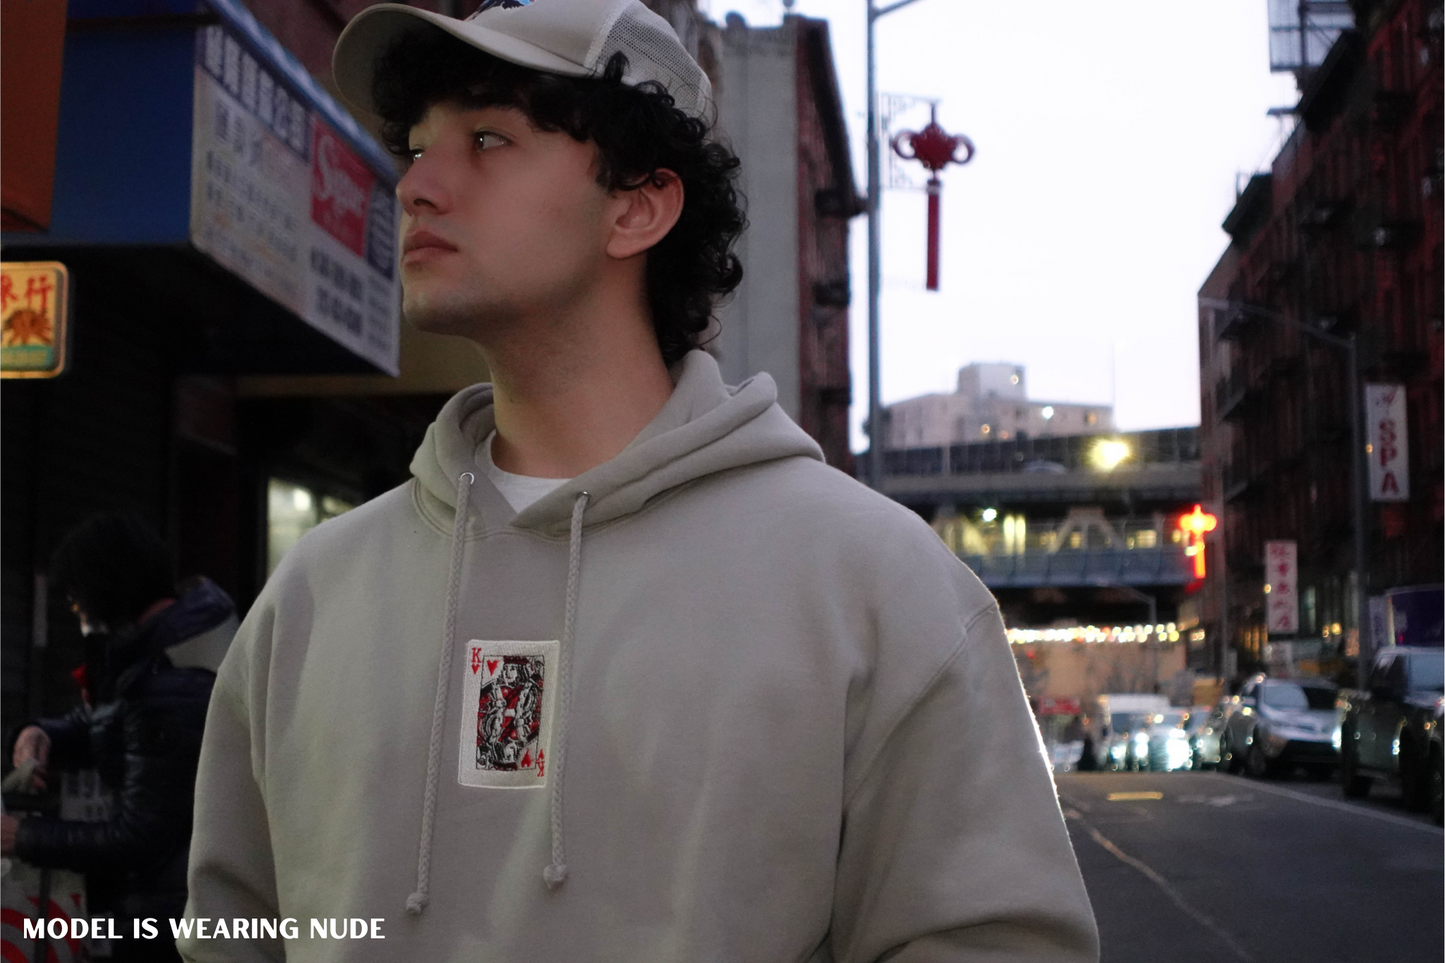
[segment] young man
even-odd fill
[[[334,64],[342,93],[385,118],[387,137],[411,165],[402,179],[404,313],[419,328],[468,336],[482,347],[494,381],[462,391],[445,406],[413,462],[413,481],[313,531],[290,552],[249,614],[216,684],[201,767],[188,916],[233,920],[297,918],[297,940],[216,939],[181,941],[189,960],[371,960],[1084,961],[1098,958],[1092,917],[995,602],[918,517],[823,464],[817,446],[781,412],[766,374],[729,388],[699,343],[715,301],[741,277],[730,248],[743,224],[731,184],[736,159],[708,138],[708,82],[665,23],[635,0],[501,0],[464,22],[389,4],[363,11],[340,38]],[[306,940],[309,919],[376,918],[384,940]]]

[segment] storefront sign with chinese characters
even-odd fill
[[[1369,468],[1370,497],[1372,501],[1409,501],[1409,465],[1406,396],[1403,384],[1371,384],[1365,386],[1366,415],[1368,436],[1367,453]]]
[[[68,268],[57,262],[4,262],[0,267],[0,378],[52,378],[62,373],[66,365],[69,299]]]
[[[394,375],[398,366],[400,312],[395,262],[396,200],[390,189],[317,112],[312,110],[226,27],[213,25],[199,32],[195,73],[191,238],[195,246],[349,350]]]
[[[1265,598],[1267,630],[1271,635],[1296,635],[1299,629],[1297,541],[1266,541],[1265,546]]]

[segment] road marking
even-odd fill
[[[1199,795],[1182,795],[1173,798],[1175,802],[1187,804],[1200,804],[1218,808],[1229,806],[1238,803],[1248,803],[1253,801],[1253,797],[1248,795],[1235,795],[1231,794],[1221,796]]]
[[[1445,830],[1440,827],[1362,806],[1323,798],[1281,787],[1268,785],[1261,782],[1252,782],[1251,789],[1257,789],[1343,812],[1371,817],[1394,824],[1427,832],[1438,835],[1445,834]]]
[[[1216,922],[1188,904],[1185,898],[1158,873],[1141,861],[1124,852],[1085,821],[1075,816],[1077,820],[1100,846],[1120,860],[1138,871],[1153,883],[1183,912],[1222,941],[1243,963],[1253,963],[1253,956]]]
[[[1163,800],[1163,792],[1153,792],[1145,791],[1143,792],[1112,792],[1107,795],[1107,801],[1132,801]]]

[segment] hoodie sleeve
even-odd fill
[[[245,624],[218,675],[207,716],[197,779],[194,824],[189,864],[186,918],[271,919],[280,917],[267,812],[257,777],[262,732],[248,694],[247,677],[254,674],[248,663],[257,634],[254,624]],[[177,947],[186,963],[254,963],[285,960],[284,946],[278,940],[177,939]]]
[[[901,717],[846,800],[831,934],[833,957],[839,963],[868,963],[885,957],[895,963],[1022,963],[1083,963],[1099,959],[1098,937],[1092,911],[1066,830],[1044,755],[996,605],[990,604],[962,626],[962,638]]]

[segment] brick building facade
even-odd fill
[[[714,345],[726,381],[734,383],[763,370],[778,384],[780,406],[822,446],[828,464],[852,473],[847,419],[851,393],[848,345],[849,270],[847,241],[849,220],[863,209],[854,184],[845,122],[831,52],[827,21],[788,15],[778,27],[752,28],[733,13],[721,35],[722,56],[718,81],[719,127],[743,163],[739,186],[746,199],[750,226],[738,248],[745,272],[741,286],[720,313],[721,329]]]
[[[1271,317],[1356,341],[1361,383],[1403,383],[1407,393],[1411,498],[1405,502],[1366,505],[1366,591],[1374,596],[1392,587],[1441,582],[1442,576],[1442,197],[1441,8],[1425,0],[1355,0],[1356,29],[1343,33],[1322,65],[1302,77],[1297,127],[1267,172],[1252,177],[1224,224],[1232,243],[1200,292],[1201,387],[1205,498],[1223,509],[1222,537],[1211,551],[1211,576],[1201,601],[1202,618],[1233,642],[1241,670],[1263,662],[1265,645],[1263,543],[1272,539],[1296,540],[1300,549],[1300,640],[1317,640],[1322,669],[1340,668],[1357,652],[1359,617],[1353,555],[1350,414],[1345,351]]]

